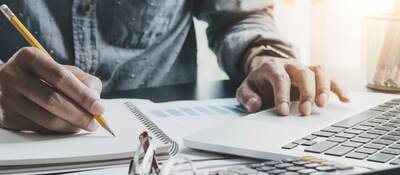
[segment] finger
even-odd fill
[[[33,122],[41,128],[46,130],[60,133],[75,133],[79,131],[79,128],[60,118],[49,112],[26,98],[21,96],[18,96],[14,98],[14,102],[10,102],[11,106],[10,108],[12,111],[16,111],[16,113]],[[20,109],[28,109],[30,110],[17,110]],[[18,103],[18,105],[15,104]],[[43,131],[38,131],[41,132]],[[49,133],[51,132],[46,132]]]
[[[316,86],[316,99],[315,101],[317,106],[319,107],[323,107],[328,103],[330,88],[330,80],[325,70],[325,69],[320,66],[311,66],[310,69],[314,72],[315,76]]]
[[[299,111],[301,115],[310,115],[313,103],[315,100],[315,91],[316,87],[315,82],[315,76],[313,72],[309,69],[299,65],[295,64],[287,64],[286,69],[289,75],[294,82],[295,82],[299,89],[300,93],[300,100]]]
[[[335,80],[331,80],[331,85],[330,83],[331,87],[330,85],[331,89],[331,91],[336,94],[339,98],[340,102],[341,101],[346,103],[351,101],[350,100],[348,96],[346,95],[344,91],[338,84]]]
[[[27,70],[29,70],[34,74],[48,83],[76,102],[86,110],[94,115],[102,114],[104,112],[104,108],[96,94],[94,93],[87,87],[69,71],[61,65],[57,63],[53,60],[48,58],[48,56],[43,53],[35,48],[23,48],[18,51],[17,55],[22,58],[30,58],[28,59],[18,59],[16,63]]]
[[[246,80],[242,83],[242,85],[237,89],[236,93],[236,97],[240,104],[245,107],[248,112],[255,112],[260,110],[262,105],[260,97],[250,88]]]
[[[90,131],[96,130],[97,126],[93,119],[93,115],[92,115],[78,105],[75,104],[72,100],[50,87],[45,83],[41,81],[36,79],[32,75],[21,73],[20,77],[25,81],[21,82],[21,86],[16,87],[17,91],[27,98],[54,115],[45,115],[53,118],[46,118],[51,121],[39,121],[42,122],[47,123],[55,121],[55,126],[57,126],[58,118],[68,122],[73,125],[80,128]]]
[[[96,77],[86,73],[80,69],[74,66],[72,66],[66,65],[65,67],[69,70],[85,85],[90,89],[94,90],[99,99],[100,97],[100,96],[102,89],[102,84],[100,79]]]
[[[267,75],[268,80],[272,85],[274,93],[274,97],[276,109],[278,114],[281,115],[285,116],[289,114],[290,91],[291,82],[289,76],[284,68],[280,66],[276,66],[273,64],[266,64],[260,69],[266,71],[262,72]]]
[[[16,113],[12,112],[5,112],[7,113],[3,113],[3,117],[1,120],[1,124],[0,124],[2,128],[14,131],[32,131],[45,134],[49,134],[53,132],[40,126],[26,118]]]

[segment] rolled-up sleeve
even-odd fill
[[[241,82],[245,77],[245,76],[242,70],[243,61],[243,56],[249,48],[255,47],[261,43],[274,46],[292,57],[297,57],[297,51],[292,45],[281,37],[276,27],[272,13],[274,6],[273,0],[198,0],[197,9],[197,17],[209,23],[209,27],[207,29],[207,33],[210,48],[214,51],[217,56],[219,65],[229,76],[233,81]]]

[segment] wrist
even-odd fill
[[[265,56],[270,57],[280,58],[287,59],[291,59],[292,57],[281,51],[275,48],[270,45],[259,45],[249,49],[249,51],[245,54],[245,58],[243,66],[243,71],[245,75],[247,75],[256,67],[260,64]]]

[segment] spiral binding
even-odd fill
[[[124,103],[134,116],[149,130],[152,135],[160,140],[165,144],[169,144],[171,145],[168,151],[168,153],[172,156],[177,154],[179,150],[179,146],[177,142],[172,139],[167,135],[153,122],[148,118],[131,102],[126,102]]]

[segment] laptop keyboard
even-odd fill
[[[304,147],[305,152],[350,158],[351,159],[364,160],[381,163],[388,163],[394,165],[400,165],[400,99],[392,99],[382,104],[334,124],[328,127],[315,132],[303,138],[294,141],[282,147],[284,149],[293,149],[299,147]]]

